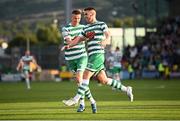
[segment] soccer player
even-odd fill
[[[121,61],[122,57],[122,53],[120,52],[119,47],[116,47],[115,51],[113,53],[113,60],[114,58],[113,62],[114,60],[113,65],[113,78],[117,80],[120,80],[120,73],[122,69]]]
[[[76,78],[77,84],[80,88],[80,86],[82,83],[83,77],[83,73],[87,65],[87,54],[85,46],[85,42],[80,42],[80,43],[76,45],[71,48],[65,50],[65,59],[67,62],[68,66],[72,72],[76,73]],[[81,16],[81,10],[73,10],[72,12],[71,21],[69,24],[62,28],[62,33],[64,40],[64,45],[68,45],[72,40],[73,39],[81,33],[84,27],[85,26],[80,24]],[[80,98],[80,104],[78,110],[77,108],[77,112],[83,112],[85,109],[85,103],[84,99],[85,96],[91,101],[91,106],[94,106],[96,102],[95,101],[88,87],[86,91],[85,90],[85,95],[84,97],[84,93]],[[95,113],[97,111],[92,108],[93,113]],[[62,49],[63,51],[63,48]]]
[[[78,88],[76,96],[74,98],[67,100],[63,100],[63,103],[68,106],[70,106],[75,105],[87,89],[89,89],[89,86],[88,88],[90,78],[94,75],[96,75],[99,81],[103,84],[105,84],[115,88],[122,91],[126,93],[132,103],[133,99],[132,87],[128,86],[129,87],[124,86],[120,81],[112,79],[107,77],[104,68],[104,63],[105,59],[104,55],[105,51],[104,48],[106,45],[106,44],[110,43],[110,33],[107,26],[104,22],[98,21],[96,18],[96,11],[94,8],[90,7],[84,9],[84,15],[85,19],[87,22],[88,23],[84,28],[81,35],[77,37],[67,45],[64,47],[67,49],[72,47],[78,43],[83,41],[87,39],[84,38],[88,37],[90,39],[88,40],[87,40],[88,60],[87,68],[86,69],[83,75],[83,80],[82,85]]]
[[[111,51],[111,55],[107,58],[107,60],[109,64],[109,70],[110,74],[113,79],[121,81],[120,80],[120,74],[122,69],[121,60],[122,58],[122,54],[119,48],[120,47],[116,47],[115,51]],[[112,88],[113,90],[116,88]]]
[[[16,69],[19,71],[22,71],[23,75],[25,78],[27,89],[31,89],[30,82],[30,77],[31,79],[32,70],[33,72],[35,68],[36,69],[40,68],[40,67],[37,63],[34,57],[30,55],[30,51],[28,49],[25,53],[25,55],[21,57],[20,61],[19,62]],[[35,67],[31,67],[31,63],[32,65]]]

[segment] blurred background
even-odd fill
[[[65,65],[64,56],[64,52],[60,52],[59,49],[63,44],[63,39],[61,33],[61,27],[68,23],[70,19],[71,11],[78,8],[82,9],[89,6],[96,8],[97,12],[97,19],[106,22],[110,29],[112,35],[111,40],[111,45],[108,45],[106,49],[106,60],[107,72],[111,65],[108,58],[110,57],[115,48],[119,47],[122,54],[121,61],[118,62],[122,64],[122,70],[120,74],[122,79],[147,78],[158,78],[167,79],[180,77],[180,15],[179,0],[1,0],[0,3],[0,75],[0,81],[19,81],[21,78],[19,74],[16,70],[16,67],[19,60],[24,54],[25,50],[30,50],[32,54],[36,58],[38,63],[42,68],[42,72],[35,72],[34,76],[34,80],[51,80],[60,81],[65,78],[72,78],[73,76]],[[163,66],[163,71],[161,72],[160,66]],[[85,23],[83,19],[81,23]]]

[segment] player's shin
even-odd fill
[[[124,92],[126,92],[126,93],[129,98],[132,103],[134,99],[134,98],[132,90],[132,87],[129,86],[127,87],[121,84],[121,82],[119,81],[108,78],[107,86],[108,85],[109,85],[116,89],[118,89]]]
[[[124,92],[127,92],[127,87],[123,85],[122,85],[120,81],[109,78],[108,79],[107,85],[108,85],[116,89],[120,90]]]
[[[85,96],[90,100],[91,104],[94,104],[96,102],[93,97],[89,88],[87,89],[89,90],[85,91]]]
[[[25,78],[27,89],[28,89],[32,88],[30,86],[29,73],[27,72],[25,72]]]
[[[63,103],[68,106],[71,106],[77,104],[80,99],[84,94],[85,96],[85,92],[88,88],[89,81],[87,81],[85,80],[84,82],[84,79],[82,83],[78,88],[78,90],[76,96],[74,98],[67,100],[63,100]]]
[[[85,96],[82,96],[79,101],[79,104],[83,106],[85,106]]]

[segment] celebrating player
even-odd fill
[[[71,48],[65,50],[65,60],[66,60],[69,67],[72,72],[76,73],[76,80],[79,87],[82,83],[83,77],[83,73],[87,65],[87,54],[84,41],[82,42],[76,45]],[[72,13],[71,19],[71,23],[62,28],[62,34],[64,38],[64,45],[68,45],[71,41],[73,39],[81,33],[83,29],[84,25],[82,25],[80,24],[81,16],[81,11],[79,10],[73,10]],[[92,108],[95,104],[96,103],[88,87],[85,92],[85,96],[90,100]],[[77,112],[82,112],[85,110],[85,106],[84,95],[81,95],[80,100],[80,104],[78,110],[77,108]],[[93,107],[92,109],[93,113],[96,113],[96,111]],[[64,50],[64,48],[61,49]]]
[[[75,105],[87,89],[89,89],[89,86],[88,88],[90,78],[94,75],[96,75],[99,81],[103,84],[105,84],[113,87],[126,93],[132,103],[133,99],[132,87],[128,86],[129,87],[124,86],[120,81],[112,79],[107,77],[104,68],[104,63],[105,59],[104,55],[105,51],[104,48],[106,45],[106,44],[110,43],[110,34],[107,26],[104,22],[98,21],[96,19],[96,11],[94,8],[90,7],[84,9],[84,15],[85,19],[87,22],[88,23],[84,28],[81,35],[77,37],[72,41],[65,47],[66,49],[70,47],[72,47],[78,43],[83,41],[86,40],[86,33],[89,32],[93,32],[94,34],[95,35],[91,34],[89,36],[89,40],[87,40],[88,60],[87,68],[86,69],[83,76],[83,80],[82,85],[78,88],[76,96],[74,98],[67,100],[63,100],[63,103],[68,106],[70,106]]]
[[[25,53],[25,55],[21,57],[21,58],[18,64],[16,69],[19,71],[22,71],[23,75],[25,78],[27,89],[31,89],[30,82],[31,75],[34,70],[40,68],[40,67],[37,63],[34,57],[30,55],[30,51],[28,49]]]

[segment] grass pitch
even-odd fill
[[[63,105],[62,100],[67,99],[75,95],[75,91],[77,88],[75,82],[64,81],[62,82],[31,82],[32,90],[27,90],[23,82],[13,83],[0,83],[0,120],[58,120],[180,120],[180,80],[126,80],[121,82],[125,85],[129,85],[133,86],[135,101],[133,102],[129,102],[127,96],[123,93],[119,91],[113,91],[110,87],[106,86],[98,86],[96,81],[90,82],[90,87],[91,91],[97,102],[98,112],[97,114],[92,114],[90,104],[88,100],[86,100],[86,110],[82,113],[76,113],[77,106],[73,107],[67,107]]]

